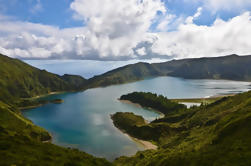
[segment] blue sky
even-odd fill
[[[41,1],[35,0],[7,0],[9,1],[4,0],[0,0],[0,4],[1,14],[12,16],[18,20],[44,24],[49,25],[57,26],[61,28],[78,27],[84,25],[83,21],[77,20],[73,18],[74,11],[70,9],[70,5],[74,0],[39,0]],[[178,16],[184,16],[184,17],[193,15],[196,12],[198,7],[203,6],[202,1],[193,3],[182,0],[161,0],[165,3],[166,8],[167,8],[169,13],[174,14]],[[213,23],[217,16],[225,20],[227,20],[236,16],[240,14],[244,9],[234,10],[222,10],[212,13],[209,9],[205,9],[200,18],[195,21],[196,24],[201,25],[209,25]],[[249,5],[245,9],[250,10],[251,9]],[[38,4],[39,8],[36,8]]]
[[[61,28],[72,27],[81,26],[83,25],[82,21],[77,21],[72,18],[73,12],[69,7],[71,3],[71,0],[39,0],[41,1],[33,0],[0,0],[2,12],[1,13],[5,15],[12,16],[19,20],[23,21],[27,21],[35,23],[42,23],[42,24],[58,26]]]
[[[220,56],[235,53],[243,55],[246,54],[251,54],[251,43],[247,41],[250,38],[251,26],[250,20],[251,0],[91,0],[93,1],[84,0],[0,0],[0,52],[9,56],[24,59],[76,59],[99,60],[118,60],[149,59],[158,58],[163,59],[199,57],[208,56]],[[222,41],[227,41],[224,45]]]

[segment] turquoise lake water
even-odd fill
[[[157,113],[141,108],[136,107],[132,105],[123,103],[117,100],[121,95],[136,91],[152,92],[163,95],[169,98],[188,98],[207,97],[209,96],[243,92],[251,89],[251,83],[247,82],[243,82],[222,80],[192,80],[170,77],[158,77],[137,82],[100,88],[90,89],[83,92],[75,93],[69,93],[54,95],[47,97],[52,99],[59,98],[63,99],[65,102],[61,104],[49,104],[35,109],[29,110],[24,112],[24,116],[30,119],[36,124],[48,130],[53,136],[53,143],[68,147],[75,147],[86,152],[99,157],[104,157],[111,160],[122,155],[133,155],[139,150],[144,150],[143,146],[133,141],[114,127],[109,115],[118,112],[133,112],[136,114],[141,115],[146,119],[150,121],[159,116]]]

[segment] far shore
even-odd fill
[[[182,99],[184,98],[178,99],[170,99],[170,100],[180,103],[199,103],[210,104],[224,97],[228,97],[236,95],[237,94],[227,94],[225,95],[216,95],[208,97],[196,98],[186,98]]]

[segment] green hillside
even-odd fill
[[[157,68],[166,75],[171,76],[186,78],[193,79],[225,79],[232,80],[251,81],[251,56],[246,56],[230,55],[230,56],[210,58],[185,59],[181,60],[174,60],[167,62],[163,63],[153,64],[153,66]]]
[[[156,120],[148,124],[144,124],[135,122],[129,125],[126,121],[131,121],[131,119],[142,119],[136,115],[125,113],[116,113],[113,117],[115,125],[134,137],[155,142],[159,145],[158,150],[151,150],[139,152],[134,156],[130,157],[120,157],[114,162],[118,166],[186,166],[195,166],[199,165],[208,166],[220,166],[224,165],[229,166],[244,166],[251,165],[251,91],[231,97],[225,97],[211,104],[188,109],[184,112],[180,112],[175,114],[166,115],[163,119]]]
[[[210,58],[198,58],[192,59],[174,60],[162,63],[155,63],[151,64],[145,63],[138,63],[121,67],[98,76],[96,76],[88,80],[88,87],[90,88],[92,87],[105,86],[124,83],[141,80],[145,78],[149,78],[159,76],[169,76],[180,77],[190,79],[226,79],[230,80],[251,81],[251,56],[244,56],[230,55],[230,56]]]
[[[79,76],[66,75],[62,76],[50,73],[44,70],[40,70],[25,63],[17,59],[13,59],[6,56],[0,54],[0,92],[1,90],[0,96],[0,100],[12,104],[15,100],[19,100],[21,98],[28,98],[36,96],[41,95],[47,94],[51,92],[68,91],[73,91],[83,89],[86,82],[86,80]]]
[[[151,65],[147,63],[138,63],[130,65],[129,65],[122,67],[116,69],[108,72],[104,74],[97,76],[94,77],[88,80],[88,86],[89,88],[101,86],[106,86],[116,84],[126,83],[129,82],[136,81],[149,77],[154,77],[159,76],[162,74],[156,68]]]

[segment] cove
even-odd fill
[[[117,100],[121,95],[137,91],[150,92],[164,95],[169,98],[196,98],[227,94],[238,93],[248,91],[251,87],[249,82],[232,81],[224,80],[193,80],[171,77],[158,77],[156,78],[148,79],[137,82],[100,88],[89,89],[83,92],[73,93],[67,93],[48,96],[47,98],[54,99],[59,98],[64,100],[65,102],[61,104],[48,104],[41,107],[29,110],[23,112],[24,116],[28,118],[38,125],[49,131],[53,136],[53,143],[67,147],[74,147],[96,156],[108,158],[108,160],[112,160],[120,156],[125,155],[129,156],[134,154],[140,150],[144,150],[143,146],[135,142],[115,128],[110,117],[110,115],[116,112],[133,112],[136,114],[141,115],[146,119],[150,121],[160,116],[158,113],[145,109],[136,107],[132,105],[121,102]]]

